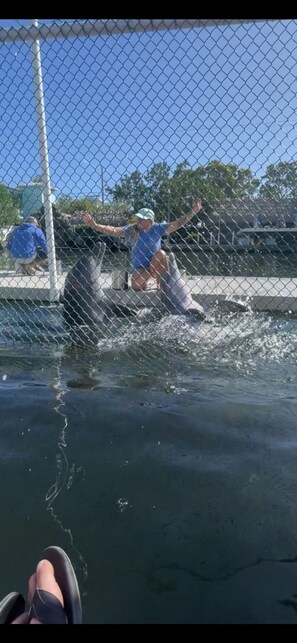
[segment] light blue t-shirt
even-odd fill
[[[133,225],[127,225],[124,229],[124,234],[127,241],[131,248],[132,254],[132,269],[136,270],[140,268],[148,268],[154,256],[161,248],[161,237],[165,235],[168,227],[168,223],[162,223],[158,224],[154,224],[147,232],[134,232],[135,229]]]

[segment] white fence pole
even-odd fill
[[[46,231],[46,235],[48,250],[48,262],[50,281],[50,301],[54,301],[58,296],[58,288],[56,259],[54,229],[51,195],[52,193],[51,187],[47,136],[42,73],[40,44],[39,40],[35,40],[32,45],[33,64],[35,91],[39,149],[41,158],[41,163],[44,198],[44,207]],[[38,21],[33,19],[32,24],[38,28]]]

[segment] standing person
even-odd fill
[[[152,277],[157,280],[157,287],[160,288],[160,275],[167,270],[167,257],[165,251],[161,250],[161,240],[162,236],[171,234],[186,224],[196,215],[202,210],[201,200],[197,200],[190,212],[169,223],[155,223],[155,216],[153,210],[146,208],[141,208],[135,215],[137,220],[136,224],[123,227],[115,227],[107,225],[102,225],[95,222],[90,214],[85,213],[83,217],[84,222],[89,225],[94,229],[107,235],[118,237],[125,237],[130,245],[132,256],[132,288],[135,290],[146,290],[149,279]]]
[[[44,234],[39,226],[38,220],[31,215],[26,221],[22,223],[10,234],[6,249],[15,261],[15,269],[27,275],[34,275],[41,265],[46,262],[48,253],[46,240]]]

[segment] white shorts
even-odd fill
[[[15,259],[15,268],[21,267],[23,265],[29,265],[36,260],[37,252],[34,256],[26,258],[21,258]]]

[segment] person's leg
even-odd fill
[[[137,291],[140,290],[145,290],[147,287],[147,283],[148,281],[151,277],[149,270],[143,268],[139,268],[139,269],[133,271],[132,274],[131,281],[132,289]]]
[[[31,576],[29,580],[28,603],[31,604],[34,595],[37,588],[53,594],[60,602],[63,607],[64,605],[63,595],[60,588],[55,579],[53,566],[49,561],[44,559],[39,562],[35,573]],[[23,624],[29,615],[26,613],[14,620],[12,624]],[[35,618],[31,618],[30,624],[40,624],[40,621]]]
[[[34,262],[34,266],[36,270],[39,270],[41,266],[46,264],[48,260],[46,253],[40,250],[38,252]]]
[[[160,275],[167,270],[168,266],[168,262],[166,253],[162,250],[159,250],[154,256],[150,264],[149,269],[150,275],[157,280],[157,287],[160,288]]]
[[[39,271],[44,272],[44,269],[42,267],[46,262],[46,260],[39,258],[35,260],[33,266],[35,271]]]
[[[30,577],[28,585],[28,603],[19,592],[12,591],[0,601],[0,624],[82,624],[82,610],[79,587],[74,569],[70,560],[65,551],[57,546],[49,546],[43,552],[34,574]]]
[[[32,276],[35,275],[36,269],[34,265],[35,264],[30,264],[32,265],[22,265],[22,274],[28,275]]]
[[[60,588],[55,579],[53,566],[49,561],[45,560],[41,560],[38,564],[35,575],[34,573],[29,580],[29,593],[28,600],[29,604],[31,603],[35,592],[37,588],[49,592],[55,596],[60,602],[64,607],[64,602],[62,593]],[[32,618],[29,624],[40,624],[39,620]]]
[[[148,268],[139,268],[133,271],[132,276],[132,288],[135,290],[146,290],[148,282],[151,277],[157,280],[157,288],[160,288],[160,275],[168,269],[168,261],[166,253],[162,250],[159,250],[154,256],[149,264]]]
[[[36,269],[34,265],[36,255],[32,256],[34,257],[26,258],[20,258],[15,260],[15,267],[16,271],[26,275],[34,275]]]

